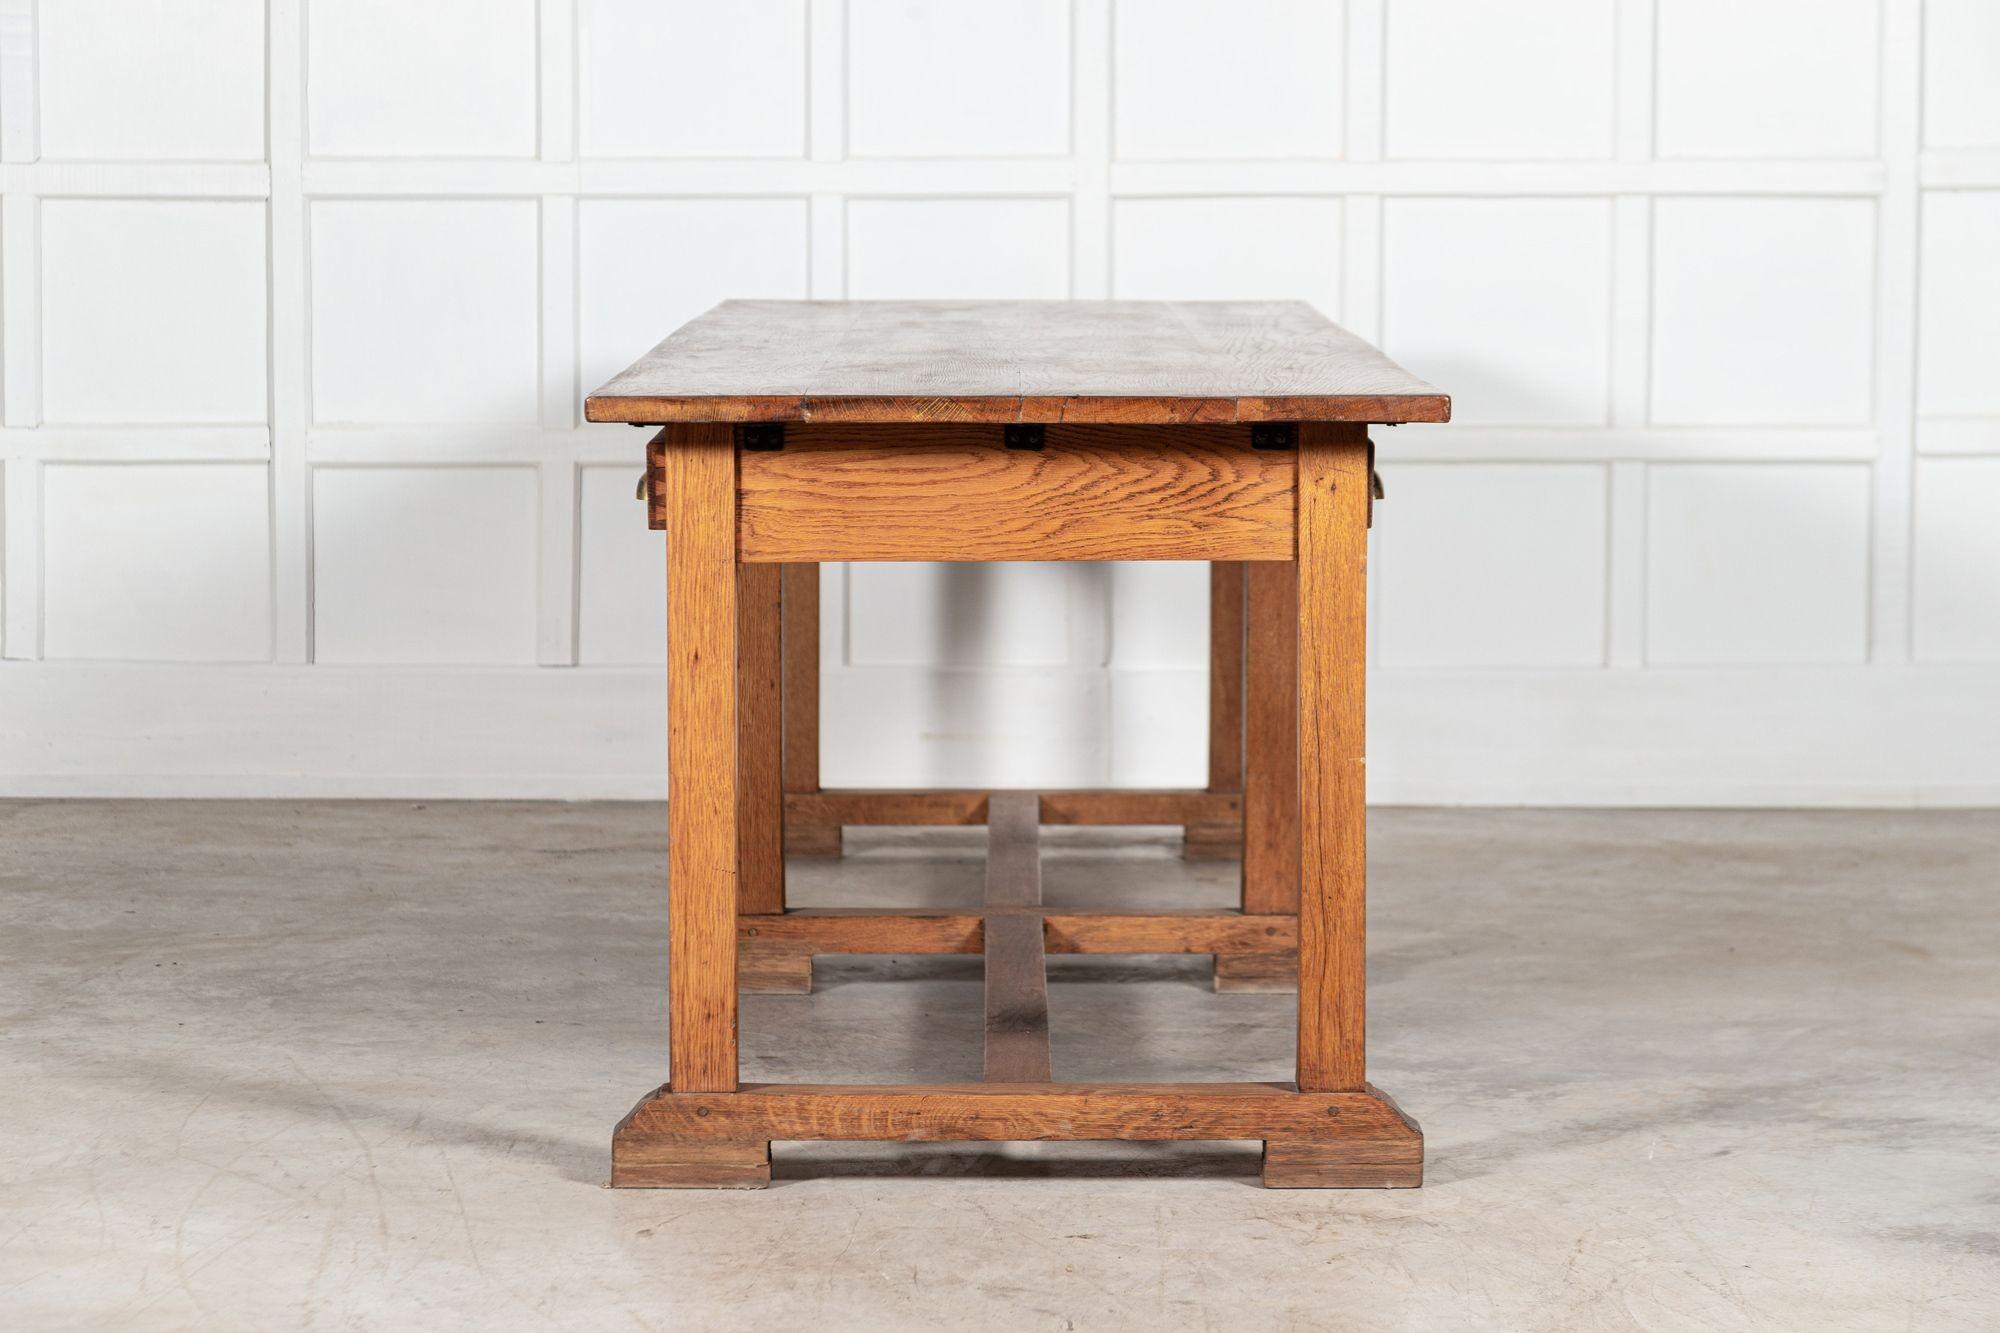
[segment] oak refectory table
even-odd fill
[[[663,427],[649,445],[644,487],[651,519],[666,530],[669,632],[669,1083],[642,1099],[613,1133],[614,1186],[754,1186],[767,1183],[772,1140],[1262,1139],[1266,1185],[1382,1187],[1420,1184],[1423,1140],[1417,1125],[1365,1079],[1365,552],[1374,491],[1369,425],[1447,420],[1450,400],[1304,304],[1289,302],[742,302],[726,302],[688,324],[587,399],[587,419]],[[986,898],[978,911],[787,910],[784,895],[782,572],[828,561],[1196,560],[1247,568],[1251,616],[1281,607],[1289,624],[1252,642],[1285,646],[1250,668],[1248,692],[1289,724],[1251,739],[1242,778],[1244,897],[1242,910],[1077,911],[1041,905],[1038,841],[1042,824],[1080,821],[1064,793],[976,792],[962,819],[988,828]],[[1045,959],[1048,952],[1297,957],[1297,1079],[1288,1083],[1063,1083],[1052,1080]],[[738,973],[780,973],[828,953],[980,953],[985,959],[984,1082],[924,1085],[781,1085],[738,1082]],[[1127,823],[1164,823],[1179,807],[1139,792],[1123,808]],[[1118,822],[1117,793],[1094,793],[1088,822]]]

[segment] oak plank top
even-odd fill
[[[682,327],[586,400],[587,421],[632,423],[793,421],[1210,424],[1269,421],[1440,422],[1449,419],[1450,399],[1303,302],[821,301],[725,301]]]

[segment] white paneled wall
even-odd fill
[[[682,321],[726,297],[1305,298],[1454,393],[1456,423],[1379,432],[1389,492],[1375,536],[1373,794],[1397,802],[2000,802],[2000,4],[1973,0],[736,0],[0,0],[0,792],[643,795],[661,790],[662,547],[632,500],[642,434],[579,423],[579,397]],[[830,567],[823,607],[828,781],[1198,784],[1206,700],[1206,577],[1200,566]]]

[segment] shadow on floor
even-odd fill
[[[775,1144],[772,1151],[772,1186],[830,1179],[912,1180],[934,1178],[1016,1180],[1118,1181],[1169,1179],[1235,1180],[1261,1186],[1261,1144],[1235,1144],[1097,1144],[885,1144],[882,1151],[855,1151],[860,1145]]]

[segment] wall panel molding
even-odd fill
[[[437,77],[412,87],[396,61],[300,0],[217,0],[151,46],[169,66],[129,71],[140,42],[77,43],[73,21],[116,0],[78,0],[49,38],[50,0],[0,0],[0,788],[19,794],[656,795],[657,674],[603,663],[649,660],[659,564],[628,495],[645,433],[578,423],[577,400],[613,364],[719,295],[1304,296],[1460,395],[1456,425],[1379,432],[1391,488],[1377,530],[1376,649],[1390,630],[1374,737],[1377,800],[1583,803],[2000,800],[2000,744],[1973,745],[1997,698],[1984,650],[2000,617],[2000,573],[1957,485],[2000,464],[2000,424],[1979,369],[2000,362],[2000,330],[1983,313],[1981,222],[2000,190],[2000,102],[1987,79],[2000,26],[1980,0],[1839,0],[1814,49],[1758,80],[1701,38],[1735,10],[1723,0],[1614,0],[1539,17],[1569,59],[1489,68],[1477,39],[1425,67],[1412,53],[1487,22],[1484,0],[1276,0],[1247,9],[1181,0],[1036,0],[1032,53],[964,14],[926,20],[981,68],[968,83],[908,71],[914,34],[879,0],[757,0],[709,8],[611,0],[454,0],[429,16],[384,0],[366,6],[428,53]],[[829,773],[863,781],[1198,781],[1204,693],[1181,653],[1199,629],[1199,571],[1070,569],[950,593],[934,580],[830,566],[824,580]],[[93,618],[74,470],[45,504],[49,471],[87,466],[161,477],[169,494],[203,494],[226,551],[267,564],[212,588],[268,589],[269,612],[202,615],[131,639]],[[216,346],[266,350],[237,360],[210,404],[177,388],[171,338],[124,346],[141,408],[99,419],[83,348],[121,346],[78,245],[83,223],[120,215],[132,246],[203,256],[252,213],[262,216],[264,300],[130,299],[139,326],[217,330]],[[1759,549],[1754,515],[1725,502],[1755,478],[1810,561],[1781,559],[1725,598],[1712,572],[1663,579],[1657,563]],[[1517,665],[1535,653],[1450,591],[1486,545],[1531,583],[1498,592],[1572,669]],[[200,655],[237,656],[268,618],[272,662],[210,666],[40,662],[52,594],[62,643]],[[421,537],[424,509],[496,500],[503,540],[460,511],[434,517],[506,570],[487,579]],[[332,665],[429,650],[496,659],[448,666]],[[415,595],[370,553],[369,523],[414,566]],[[477,8],[493,25],[459,50],[434,20]],[[1678,653],[1719,656],[1707,666],[1648,665],[1649,625]],[[148,515],[147,540],[207,549],[169,516]],[[246,4],[263,12],[262,69],[247,67]],[[1546,482],[1464,494],[1475,469]],[[332,530],[315,533],[316,482],[330,479]],[[378,114],[388,83],[412,100],[403,120]],[[670,88],[641,86],[666,52],[680,72]],[[1045,631],[1009,648],[992,635],[1039,619]],[[1044,722],[1008,711],[1016,688],[1046,711]],[[367,292],[385,265],[408,261],[408,279]],[[1830,659],[1780,665],[1751,660],[1777,649]],[[210,501],[201,479],[240,478]]]

